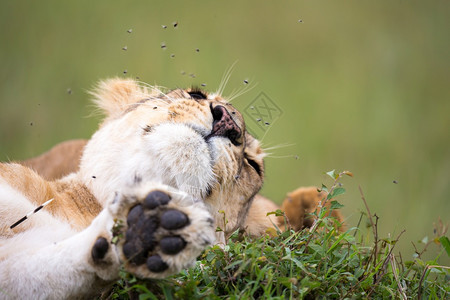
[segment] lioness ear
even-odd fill
[[[130,104],[134,103],[145,97],[147,93],[146,89],[139,86],[135,80],[129,79],[114,78],[100,82],[91,94],[94,96],[94,103],[109,117],[117,115],[121,113],[128,108]]]

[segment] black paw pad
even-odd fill
[[[105,238],[101,237],[97,239],[91,251],[91,255],[95,263],[96,262],[97,262],[104,258],[109,248],[109,244],[107,240]]]
[[[126,239],[123,248],[123,252],[128,261],[136,265],[140,265],[145,263],[148,253],[154,249],[157,243],[154,234],[158,227],[158,221],[156,216],[147,216],[143,213],[141,205],[136,205],[130,212],[127,219],[129,226],[125,235]]]
[[[127,217],[127,224],[129,225],[134,224],[143,217],[143,209],[141,205],[135,205],[130,211]]]
[[[151,218],[146,219],[143,226],[140,229],[140,239],[143,244],[145,252],[152,251],[156,245],[157,242],[155,238],[154,233],[157,229],[158,225],[157,219],[153,217],[149,217]]]
[[[168,236],[170,237],[165,237],[161,239],[160,244],[161,249],[163,253],[168,254],[176,254],[183,250],[186,245],[186,243],[181,237],[177,236]]]
[[[154,191],[149,193],[146,197],[144,201],[144,207],[148,209],[153,209],[161,205],[164,205],[168,203],[171,199],[169,195],[160,191]]]
[[[177,210],[175,210],[171,209],[164,212],[161,217],[161,226],[166,229],[171,230],[173,230],[181,228],[185,226],[189,223],[189,220],[187,216],[183,213]]]
[[[140,240],[136,240],[133,242],[129,242],[125,243],[122,249],[123,253],[130,263],[132,263],[136,265],[140,265],[146,262],[146,254],[143,250],[143,246],[141,241]]]
[[[148,258],[146,264],[147,264],[147,268],[152,272],[158,273],[161,272],[165,271],[168,267],[168,265],[163,261],[159,255],[155,255]]]

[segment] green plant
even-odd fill
[[[271,299],[302,299],[307,298],[330,299],[390,298],[449,299],[449,267],[437,265],[437,260],[440,255],[450,253],[450,245],[445,234],[447,229],[441,222],[436,225],[436,238],[431,241],[424,240],[424,249],[420,251],[416,249],[414,260],[404,262],[401,255],[395,256],[393,250],[402,233],[395,238],[379,238],[377,231],[378,216],[372,216],[361,190],[361,196],[367,208],[367,213],[362,214],[358,226],[350,228],[344,232],[338,232],[336,220],[326,216],[326,208],[322,204],[316,215],[316,220],[312,227],[298,232],[290,231],[280,232],[274,237],[266,236],[254,238],[243,235],[237,230],[228,239],[226,245],[215,245],[206,250],[200,257],[195,267],[163,280],[139,280],[123,271],[121,279],[105,297],[109,299],[127,299],[131,298],[146,299],[252,299],[256,298]],[[344,193],[344,189],[339,181],[343,175],[353,175],[349,172],[330,172],[326,173],[335,180],[329,189],[324,184],[321,188],[329,193],[323,201],[333,201],[330,209],[340,208],[342,204],[332,199]],[[442,249],[437,258],[431,261],[423,261],[421,256],[431,243],[439,244]],[[373,241],[368,244],[365,230],[360,228],[361,221],[364,216],[368,218],[373,234]]]

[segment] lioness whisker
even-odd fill
[[[274,158],[278,159],[287,158],[298,158],[298,156],[296,155],[289,155],[275,156],[270,154],[272,153],[270,153],[264,158]]]
[[[262,149],[267,153],[266,151],[278,149],[282,148],[291,147],[297,145],[294,143],[284,143],[286,144],[281,144],[269,147],[267,147],[267,148],[263,146]]]
[[[230,102],[231,102],[236,98],[237,98],[250,91],[257,86],[257,83],[251,86],[245,86],[242,88],[237,89],[236,93],[231,95],[226,99]]]
[[[237,59],[225,72],[223,76],[220,84],[218,89],[216,93],[220,95],[222,95],[226,86],[227,85],[229,80],[231,77],[234,67],[237,63]]]

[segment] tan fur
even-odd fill
[[[259,236],[268,233],[268,229],[277,227],[284,230],[283,220],[273,215],[267,216],[267,213],[276,211],[280,207],[270,200],[260,195],[256,195],[252,204],[249,211],[246,222],[245,227],[246,232],[251,235],[255,236]]]
[[[4,181],[13,188],[19,191],[36,207],[50,199],[54,199],[55,205],[49,205],[46,209],[46,211],[68,224],[72,227],[77,230],[87,227],[98,214],[102,208],[95,198],[84,185],[66,180],[61,180],[49,182],[45,180],[34,171],[18,164],[4,164],[0,163],[0,172]],[[11,221],[7,224],[4,219],[0,224],[0,236],[11,235],[11,231],[8,226],[22,217],[27,211],[13,211],[13,215],[9,215]],[[14,233],[18,233],[28,229],[30,223],[25,222],[25,225],[16,227],[12,231]]]
[[[43,177],[48,180],[55,180],[63,177],[78,170],[82,153],[84,148],[88,141],[80,139],[78,140],[72,140],[60,143],[40,156],[23,161],[19,163],[34,170]]]
[[[318,209],[319,201],[324,203],[327,195],[325,192],[318,192],[317,187],[302,187],[288,194],[283,203],[281,208],[285,213],[293,229],[297,231],[307,227],[311,227],[314,221],[314,217],[312,214]],[[340,212],[336,210],[332,210],[331,216],[337,219],[341,223],[343,222],[343,218]],[[325,206],[329,209],[331,205],[331,200],[326,202]]]
[[[116,117],[128,109],[129,105],[137,102],[148,96],[151,92],[145,87],[139,86],[136,81],[129,79],[125,79],[113,78],[100,82],[94,92],[92,92],[95,104],[108,116],[113,118]]]

